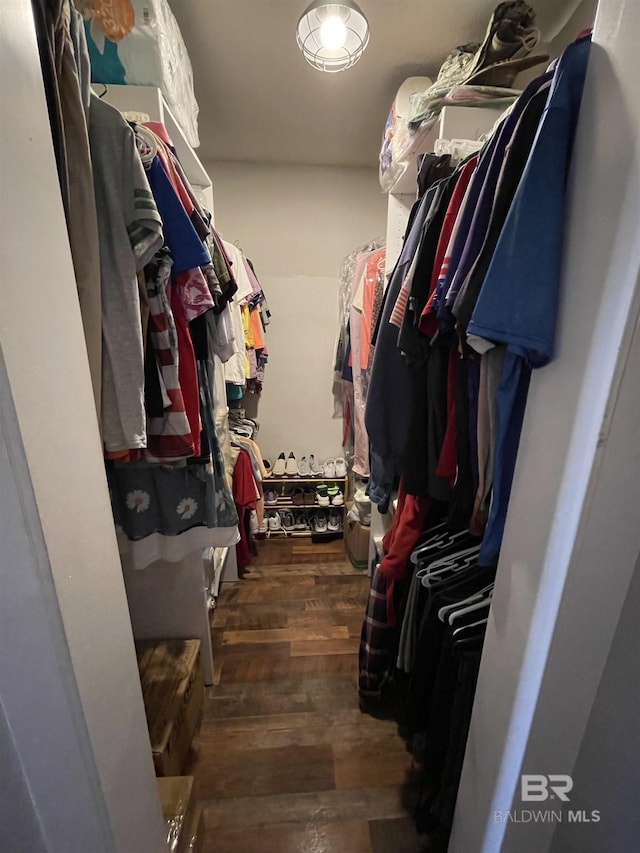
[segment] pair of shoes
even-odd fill
[[[329,459],[324,462],[324,475],[326,479],[343,478],[347,475],[347,467],[345,459],[341,457],[337,457],[336,459]]]
[[[284,452],[281,452],[278,457],[272,471],[273,476],[280,477],[286,476],[293,477],[298,474],[298,468],[295,456],[291,451],[287,459]]]
[[[315,503],[315,493],[313,489],[297,487],[292,490],[291,496],[293,505],[298,506],[313,506]]]

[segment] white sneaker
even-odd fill
[[[284,452],[280,453],[273,468],[272,473],[273,476],[280,477],[284,476],[286,471],[286,460]]]
[[[309,462],[306,457],[303,456],[298,464],[297,469],[299,476],[303,477],[307,477],[311,475],[311,470]]]
[[[329,459],[324,462],[324,474],[325,478],[331,479],[335,478],[336,474],[335,465],[335,460]]]
[[[267,519],[268,527],[269,531],[277,531],[281,529],[282,525],[281,516],[277,513],[273,513],[268,515]]]
[[[342,522],[341,513],[336,510],[332,510],[329,512],[328,529],[329,531],[336,532],[340,531],[342,528]]]
[[[291,477],[295,477],[298,473],[298,468],[295,455],[291,451],[286,461],[285,469],[287,476]]]
[[[341,478],[346,477],[347,473],[347,465],[345,459],[341,457],[335,458],[335,476]]]
[[[324,472],[323,466],[316,461],[314,455],[309,455],[309,461],[310,471],[312,476],[322,476]]]
[[[331,502],[333,506],[344,506],[344,497],[342,491],[338,491],[338,493],[332,497]]]

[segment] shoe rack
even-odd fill
[[[344,517],[348,495],[349,476],[331,478],[322,476],[312,477],[303,477],[298,475],[293,477],[276,477],[272,476],[263,481],[264,492],[273,491],[277,493],[277,503],[271,504],[265,503],[265,518],[270,510],[288,510],[293,513],[304,512],[310,518],[313,513],[322,510],[326,511],[337,510],[341,511],[342,519],[342,525],[339,531],[329,530],[317,532],[310,529],[287,531],[282,528],[274,530],[268,530],[265,535],[267,539],[274,535],[280,535],[293,538],[306,538],[328,536],[335,537],[343,534],[344,524]],[[343,504],[339,506],[322,506],[317,503],[316,494],[316,488],[321,482],[329,486],[337,486],[343,493]],[[294,503],[294,491],[299,488],[308,491],[310,496],[304,503]]]

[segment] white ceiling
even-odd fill
[[[377,164],[380,137],[393,95],[406,77],[422,73],[434,78],[443,59],[454,46],[470,41],[481,41],[496,0],[358,0],[370,23],[371,41],[363,57],[353,69],[334,75],[320,73],[306,64],[295,42],[295,25],[309,0],[170,0],[193,63],[196,95],[200,108],[200,159],[360,166]],[[553,39],[564,26],[581,0],[531,0],[538,13],[537,23],[546,42]]]

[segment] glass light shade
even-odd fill
[[[330,3],[315,0],[302,15],[297,26],[297,43],[307,62],[319,71],[334,73],[345,70],[355,65],[361,57],[369,41],[369,29],[367,20],[357,4],[349,0],[343,0],[339,3]]]

